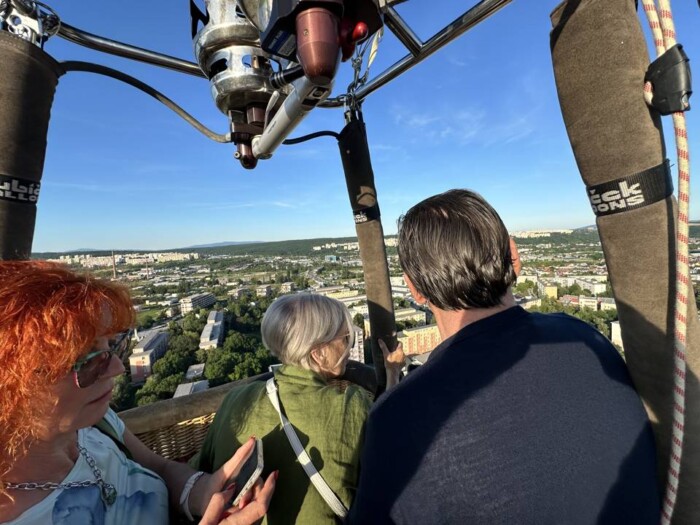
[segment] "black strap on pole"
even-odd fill
[[[39,47],[8,33],[0,31],[0,62],[2,69],[0,82],[0,260],[27,259],[31,256],[37,206],[46,150],[48,126],[53,98],[58,80],[63,71],[59,64]]]
[[[396,330],[393,304],[382,224],[381,223],[365,125],[359,113],[350,110],[346,115],[347,124],[340,134],[338,142],[345,175],[348,192],[354,217],[364,274],[369,314],[371,346],[377,380],[376,396],[380,395],[386,387],[386,375],[382,352],[377,343],[378,338],[384,340],[390,350],[396,347]]]

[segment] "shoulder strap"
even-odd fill
[[[116,431],[113,426],[109,423],[104,416],[100,421],[96,423],[93,427],[97,429],[114,441],[118,448],[125,454],[127,458],[133,460],[133,456],[128,448],[118,436]]]
[[[282,411],[280,405],[274,378],[270,378],[267,382],[266,388],[268,397],[280,417],[281,423],[284,431],[296,455],[299,462],[313,485],[332,510],[339,517],[344,519],[347,514],[348,510],[332,490],[315,467],[300,441],[294,429]]]

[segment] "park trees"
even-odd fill
[[[228,382],[246,378],[266,371],[268,367],[276,361],[266,349],[254,337],[234,331],[230,331],[222,347],[210,350],[207,359],[205,370],[205,376],[210,382],[210,386],[214,386]]]

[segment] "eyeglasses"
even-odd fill
[[[109,341],[109,350],[97,350],[89,353],[84,357],[77,361],[73,366],[74,377],[76,385],[80,388],[85,388],[90,386],[96,382],[106,371],[111,361],[112,356],[116,355],[121,359],[125,351],[128,347],[130,331],[125,331]]]

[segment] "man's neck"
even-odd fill
[[[434,314],[441,337],[443,341],[449,338],[468,325],[496,314],[515,306],[515,300],[510,290],[503,297],[499,305],[488,308],[476,308],[464,310],[449,311],[440,309],[431,305],[431,310]]]

